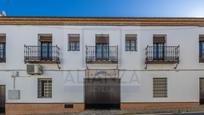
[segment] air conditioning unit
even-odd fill
[[[41,65],[37,64],[28,64],[27,67],[27,73],[30,75],[42,75],[43,73],[43,67]]]

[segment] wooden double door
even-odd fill
[[[116,78],[85,78],[84,83],[85,81],[85,105],[86,109],[120,109],[120,79]]]

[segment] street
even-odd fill
[[[92,111],[87,111],[79,113],[73,113],[61,114],[64,115],[204,115],[204,112],[192,112],[176,113],[152,113],[154,114],[148,113],[149,114],[142,113],[132,112],[126,111],[122,111],[106,110],[94,111],[94,110]]]

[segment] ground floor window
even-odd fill
[[[167,78],[153,78],[153,97],[167,97]]]
[[[50,78],[39,78],[38,81],[38,98],[51,98],[52,96],[52,79]]]

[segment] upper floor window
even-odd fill
[[[52,96],[52,79],[50,78],[38,78],[38,98],[51,98]]]
[[[0,34],[0,62],[6,62],[6,35],[4,34]]]
[[[78,34],[69,34],[68,37],[68,50],[71,51],[80,51],[80,35]]]
[[[96,40],[95,38],[96,44],[95,48],[96,60],[108,60],[110,55],[110,51],[109,40],[109,35],[107,34],[96,34]]]
[[[167,78],[153,78],[153,97],[167,97]]]
[[[204,62],[204,35],[200,35],[199,38],[199,62]]]
[[[50,34],[43,34],[39,35],[40,48],[40,52],[41,60],[51,60],[52,58],[52,52],[53,54],[52,49],[53,51],[52,46],[52,35]]]
[[[135,34],[126,34],[125,39],[125,47],[126,51],[137,51],[137,35]]]
[[[166,35],[154,35],[153,38],[153,59],[156,60],[164,60],[165,54],[165,47],[166,39]]]

